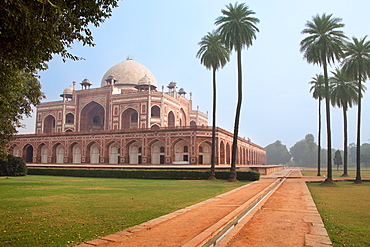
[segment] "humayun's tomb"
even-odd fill
[[[210,164],[211,158],[211,135],[212,129],[208,124],[208,118],[206,114],[192,108],[192,93],[188,99],[183,88],[177,89],[176,83],[172,82],[158,90],[157,82],[153,74],[143,65],[133,60],[126,60],[110,68],[103,77],[100,88],[89,88],[92,84],[86,79],[81,82],[81,90],[76,90],[76,82],[73,82],[73,87],[66,88],[61,95],[62,100],[58,101],[41,103],[37,108],[35,134],[28,134],[16,135],[11,145],[13,155],[21,157],[28,163],[63,164],[135,164],[148,165],[152,164],[175,165],[190,164],[188,165]],[[243,138],[238,138],[237,165],[260,165],[266,163],[266,153],[265,149]],[[218,165],[231,163],[231,150],[233,135],[224,129],[216,128],[216,160]]]

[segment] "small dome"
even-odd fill
[[[73,87],[67,87],[60,96],[61,97],[65,99],[71,98],[70,99],[73,97],[73,91],[74,91]]]
[[[178,92],[180,94],[186,94],[186,90],[185,92],[184,88],[180,88]]]
[[[138,83],[140,85],[150,85],[151,83],[151,81],[149,77],[148,78],[146,74],[145,76],[140,79]]]
[[[73,87],[66,87],[68,88],[64,89],[63,94],[67,95],[68,94],[73,94]]]
[[[82,81],[82,83],[87,84],[91,84],[89,80],[86,78]]]
[[[171,89],[172,88],[176,87],[176,82],[172,82],[174,81],[170,82],[168,86],[167,87]]]

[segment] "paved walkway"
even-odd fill
[[[201,246],[205,239],[215,234],[216,231],[224,226],[241,212],[265,191],[267,187],[271,187],[277,180],[272,178],[281,177],[291,172],[291,178],[284,181],[271,196],[264,205],[257,207],[254,212],[246,217],[222,240],[215,246],[313,246],[318,247],[332,245],[304,180],[297,178],[301,176],[299,171],[287,169],[268,176],[261,176],[260,180],[241,187],[229,192],[189,207],[111,235],[84,243],[79,247],[132,246],[148,247],[161,246]]]

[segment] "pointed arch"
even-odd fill
[[[207,141],[200,143],[198,150],[198,163],[201,164],[211,164],[211,143]]]
[[[74,124],[74,114],[70,113],[67,113],[65,119],[65,124]]]
[[[100,162],[100,145],[98,143],[94,142],[93,142],[88,145],[88,149],[87,151],[89,155],[89,163],[92,164],[99,164]]]
[[[226,164],[231,164],[231,154],[230,145],[228,142],[226,145]]]
[[[38,148],[38,152],[37,152],[38,154],[37,161],[41,163],[48,163],[49,152],[49,148],[48,147],[45,143],[41,143]]]
[[[109,164],[119,164],[120,156],[120,146],[117,142],[113,142],[108,145],[108,160]]]
[[[151,118],[160,118],[160,107],[156,105],[153,105],[151,108]]]
[[[138,112],[134,109],[133,108],[129,108],[122,112],[121,117],[121,128],[123,129],[127,129],[138,128],[139,126],[138,116]]]
[[[32,163],[33,161],[33,146],[30,144],[26,144],[23,149],[23,159],[24,159],[26,163]]]
[[[43,127],[43,133],[55,133],[55,117],[51,115],[47,115],[49,116],[45,117]]]
[[[165,146],[163,142],[159,140],[156,140],[155,142],[151,144],[150,149],[151,147],[151,164],[164,164],[165,162],[165,150],[164,146]]]
[[[85,105],[81,111],[80,116],[80,131],[85,131],[104,130],[105,128],[105,111],[104,107],[100,104],[94,101],[91,101],[91,102]]]
[[[171,110],[168,114],[168,127],[175,127],[175,116],[173,112]]]
[[[220,144],[220,149],[219,153],[220,161],[219,160],[220,164],[226,164],[225,159],[225,146],[223,141],[221,141]]]
[[[69,156],[71,157],[73,165],[74,164],[81,164],[82,162],[82,147],[79,143],[75,142],[70,145],[69,150],[70,155]]]
[[[128,144],[129,156],[129,164],[141,164],[142,158],[142,148],[141,143],[140,143],[137,141],[133,141]]]
[[[189,164],[190,156],[189,148],[190,146],[189,142],[183,139],[177,139],[173,144],[174,156],[173,158],[174,162],[172,163],[177,164]]]
[[[183,108],[181,108],[180,111],[179,122],[180,120],[180,126],[187,126],[187,119],[186,114]]]

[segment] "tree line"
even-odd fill
[[[266,153],[267,159],[266,163],[275,165],[282,164],[300,167],[316,167],[318,163],[318,144],[316,143],[312,134],[307,134],[304,139],[298,141],[291,147],[289,149],[278,140],[266,146]],[[367,168],[370,166],[370,143],[364,143],[360,146],[361,152],[361,164]],[[350,143],[347,148],[348,152],[348,166],[356,167],[356,147],[355,143]],[[338,150],[332,149],[331,152],[333,159],[332,165],[341,166],[343,165],[344,155],[344,150]],[[320,152],[321,164],[327,165],[327,150],[321,147]],[[343,172],[343,176],[348,176],[347,171]]]

